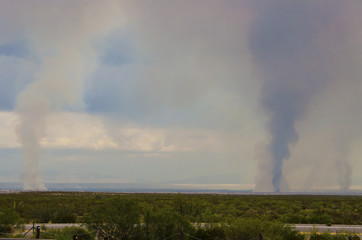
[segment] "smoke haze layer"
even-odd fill
[[[342,81],[342,79],[337,79],[333,67],[340,69],[344,65],[337,65],[341,49],[346,43],[347,35],[341,37],[331,34],[331,30],[336,32],[343,33],[347,27],[340,23],[343,4],[335,2],[311,1],[282,1],[261,4],[256,7],[256,15],[250,26],[249,45],[250,50],[253,55],[253,60],[263,81],[261,92],[260,102],[268,117],[268,128],[270,135],[270,139],[265,149],[268,153],[264,157],[259,164],[261,168],[256,188],[263,189],[264,182],[271,180],[274,191],[278,192],[287,190],[287,185],[283,171],[284,162],[291,157],[290,147],[298,142],[299,137],[296,127],[296,123],[304,118],[311,105],[322,92],[337,81]],[[340,178],[339,182],[342,189],[347,190],[350,184],[350,175],[351,171],[348,162],[343,154],[338,161]],[[268,168],[264,167],[265,161],[271,162]]]
[[[39,171],[39,159],[42,140],[45,136],[47,124],[47,117],[53,112],[60,110],[65,107],[72,108],[81,106],[82,92],[84,78],[92,71],[96,60],[96,55],[92,45],[92,40],[108,33],[119,25],[121,21],[114,21],[113,17],[118,15],[118,4],[114,1],[108,1],[104,3],[93,1],[77,1],[70,10],[68,3],[56,1],[57,5],[52,2],[36,1],[38,2],[25,4],[24,18],[17,21],[30,21],[38,27],[27,35],[40,61],[39,69],[35,77],[35,81],[25,88],[17,99],[16,111],[19,116],[19,122],[16,129],[19,141],[23,147],[24,163],[24,190],[45,190]],[[37,15],[38,9],[46,9],[47,14]],[[19,11],[18,6],[12,5],[14,11]],[[28,24],[23,22],[21,26]],[[98,19],[93,18],[97,15]]]
[[[251,186],[256,183],[255,191],[294,191],[343,190],[362,189],[362,109],[361,104],[362,82],[362,1],[267,0],[253,1],[186,0],[182,1],[82,0],[73,1],[51,0],[1,0],[0,5],[0,123],[0,182],[25,180],[24,188],[29,190],[44,189],[43,182],[141,181],[146,182],[168,181],[177,182],[184,179],[198,179],[204,183],[209,178],[218,184],[221,176],[235,176],[233,183],[242,183]],[[24,158],[24,175],[19,167]]]

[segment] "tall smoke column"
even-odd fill
[[[47,116],[54,111],[58,111],[65,107],[73,107],[81,104],[82,89],[84,78],[93,70],[96,59],[96,54],[92,47],[92,41],[105,35],[120,26],[119,7],[117,1],[81,1],[73,2],[70,9],[69,2],[57,1],[47,1],[21,2],[22,6],[14,6],[15,11],[26,9],[24,13],[23,26],[28,22],[37,28],[29,27],[30,31],[28,36],[36,53],[42,62],[36,76],[36,80],[30,85],[18,96],[16,110],[20,119],[16,129],[19,142],[23,145],[24,167],[24,190],[45,190],[44,184],[41,179],[38,164],[42,140],[45,136],[47,123]]]
[[[271,180],[274,191],[279,192],[285,190],[283,184],[283,162],[290,157],[289,145],[298,142],[298,134],[295,128],[295,123],[303,117],[311,100],[323,87],[329,80],[330,76],[327,70],[328,53],[334,46],[321,48],[319,42],[320,34],[329,22],[333,15],[333,8],[327,7],[320,1],[287,1],[282,0],[270,2],[256,3],[256,15],[250,26],[249,33],[249,47],[258,70],[263,81],[261,96],[261,105],[266,111],[268,118],[268,128],[271,135],[270,141],[267,147],[268,159],[263,159],[261,163],[263,169],[257,181],[256,189],[264,189],[261,185]]]

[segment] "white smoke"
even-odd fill
[[[41,63],[34,82],[27,87],[18,97],[16,108],[19,118],[19,122],[15,131],[23,148],[24,162],[24,190],[44,190],[45,188],[40,176],[39,167],[39,158],[41,147],[40,141],[46,135],[47,118],[51,112],[57,111],[65,107],[71,108],[81,106],[83,82],[87,75],[91,73],[96,63],[97,55],[92,45],[94,40],[107,34],[121,25],[119,7],[116,1],[82,1],[72,2],[71,8],[69,2],[57,1],[37,1],[33,2],[21,2],[22,6],[13,3],[10,8],[17,15],[22,17],[20,21],[24,21],[19,25],[26,26],[26,21],[37,28],[32,30],[26,35],[30,40],[31,44]]]

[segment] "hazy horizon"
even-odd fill
[[[172,1],[159,0],[151,1],[105,0],[50,1],[2,0],[0,4],[0,171],[0,182],[23,182],[24,190],[46,190],[44,183],[78,182],[159,183],[186,184],[240,190],[252,189],[258,192],[288,192],[338,189],[341,193],[362,189],[362,80],[362,14],[362,2],[352,1],[277,0],[273,1],[230,0]]]

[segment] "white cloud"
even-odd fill
[[[176,128],[172,129],[166,128],[149,128],[140,126],[124,127],[114,124],[112,129],[106,128],[103,123],[103,117],[77,113],[65,112],[58,112],[51,115],[47,118],[48,126],[46,132],[46,136],[41,140],[41,144],[44,148],[55,149],[75,149],[104,150],[110,149],[134,152],[159,153],[166,152],[211,151],[225,151],[228,147],[225,141],[226,137],[221,133],[216,131],[195,129],[184,129]],[[14,129],[18,121],[17,115],[11,112],[0,112],[0,132],[3,137],[0,141],[0,148],[19,148],[20,146],[17,140]]]

